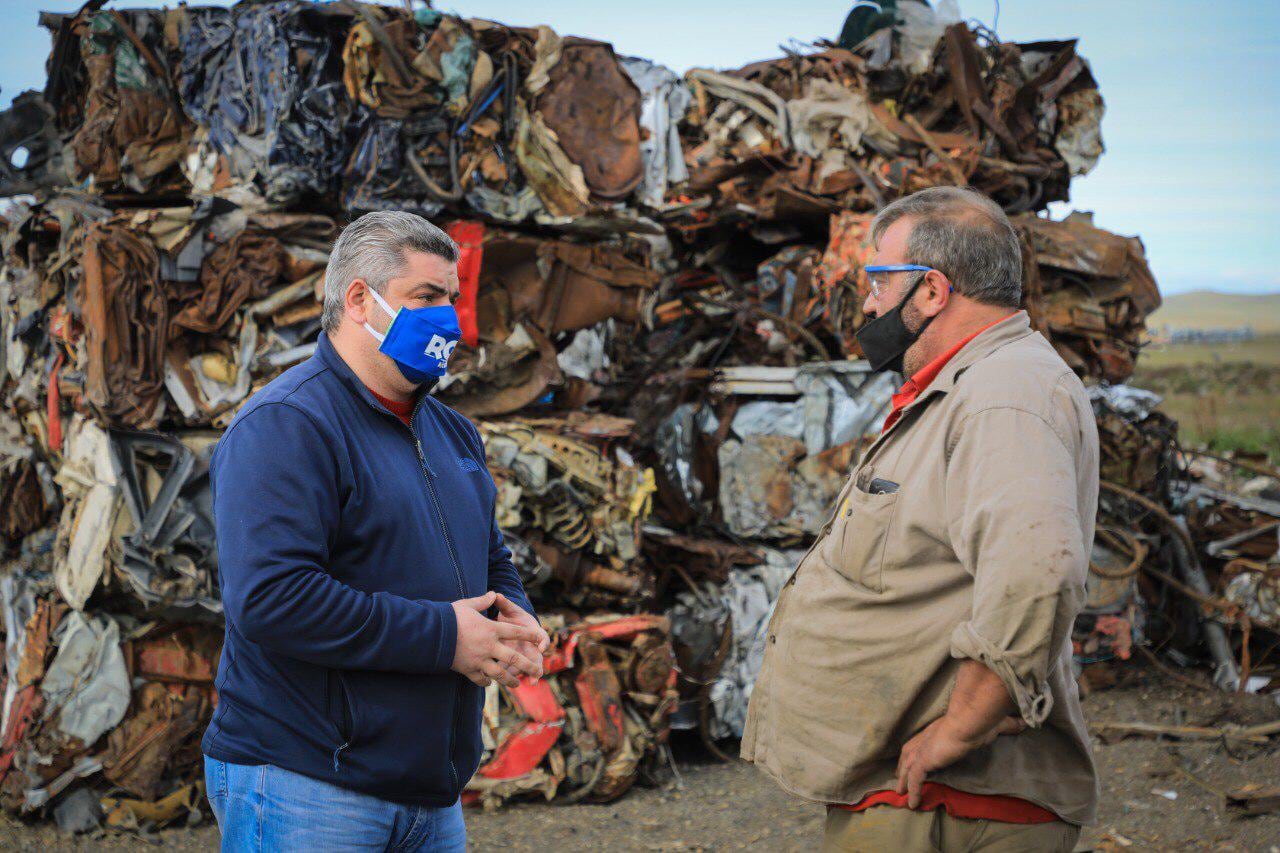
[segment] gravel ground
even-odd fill
[[[750,765],[712,763],[692,742],[676,742],[682,780],[656,788],[638,788],[614,804],[559,806],[537,803],[521,804],[491,813],[467,813],[472,849],[521,851],[676,850],[812,850],[821,835],[823,809],[791,798]],[[1280,739],[1273,738],[1270,746],[1230,750],[1211,742],[1164,742],[1148,739],[1129,739],[1095,745],[1103,786],[1100,822],[1083,835],[1080,849],[1121,850],[1227,850],[1280,852],[1280,814],[1241,819],[1228,814],[1218,793],[1248,783],[1280,784]],[[1154,671],[1129,670],[1118,685],[1085,698],[1086,716],[1093,721],[1205,725],[1263,723],[1280,715],[1275,702],[1261,697],[1237,697],[1185,687]],[[136,836],[66,837],[48,824],[30,825],[0,820],[0,849],[32,851],[67,850],[137,851],[142,845]],[[151,839],[161,847],[180,851],[217,850],[217,829],[209,825],[163,831]]]

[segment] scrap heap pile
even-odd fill
[[[740,733],[771,601],[821,524],[864,437],[878,431],[895,379],[870,373],[856,350],[870,217],[885,202],[928,185],[978,187],[1012,213],[1026,250],[1026,305],[1035,323],[1084,377],[1118,383],[1129,375],[1158,293],[1138,241],[1095,229],[1085,216],[1055,222],[1038,215],[1098,160],[1102,98],[1073,42],[1006,43],[940,9],[904,1],[901,18],[848,45],[829,44],[732,71],[673,71],[591,40],[418,9],[292,0],[214,8],[108,11],[92,0],[76,15],[42,14],[54,41],[46,90],[21,94],[0,118],[0,196],[29,195],[8,209],[2,232],[0,473],[4,694],[0,731],[0,801],[14,813],[53,814],[64,827],[146,827],[200,815],[198,740],[214,704],[222,619],[207,469],[219,433],[253,392],[315,349],[326,255],[341,224],[370,209],[411,209],[444,225],[460,246],[462,344],[434,394],[478,422],[499,491],[498,517],[554,643],[543,682],[488,692],[485,733],[491,750],[466,796],[490,806],[520,794],[607,801],[670,764],[670,729],[697,728],[709,745]],[[1212,502],[1225,486],[1201,485],[1190,536],[1232,540],[1220,577],[1235,601],[1260,602],[1275,582],[1258,539],[1235,543],[1273,504]],[[1107,435],[1122,479],[1160,507],[1169,506],[1172,436],[1123,414]],[[1098,546],[1166,569],[1182,540],[1131,514],[1101,529]],[[1174,587],[1117,592],[1110,612]]]
[[[1149,645],[1160,649],[1176,664],[1205,663],[1212,667],[1213,681],[1225,690],[1264,693],[1280,692],[1280,675],[1266,659],[1280,629],[1280,472],[1255,459],[1226,457],[1178,447],[1177,424],[1159,411],[1157,394],[1122,385],[1090,387],[1102,445],[1099,517],[1085,612],[1076,623],[1076,649],[1087,681],[1105,685],[1115,680],[1106,662],[1129,658],[1135,649],[1150,657]]]

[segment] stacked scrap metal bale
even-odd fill
[[[855,45],[828,45],[729,72],[694,69],[683,78],[647,60],[617,57],[608,44],[533,28],[362,3],[279,2],[117,11],[92,0],[76,15],[41,15],[54,40],[46,90],[22,94],[0,118],[0,195],[30,194],[3,221],[0,449],[4,697],[0,729],[0,800],[13,812],[54,815],[64,827],[146,827],[199,816],[198,738],[214,705],[222,620],[206,465],[220,431],[253,392],[315,349],[326,255],[341,224],[370,209],[412,209],[444,225],[460,244],[462,343],[434,394],[478,422],[499,492],[498,514],[531,594],[555,639],[544,682],[488,692],[484,731],[490,751],[466,796],[490,806],[517,795],[606,800],[663,771],[671,728],[697,728],[711,747],[740,733],[771,602],[824,518],[864,437],[877,432],[895,382],[856,358],[870,218],[883,203],[928,185],[966,184],[988,193],[1013,214],[1026,251],[1026,305],[1036,325],[1087,379],[1125,380],[1159,296],[1137,240],[1105,233],[1080,216],[1056,223],[1038,215],[1099,157],[1102,98],[1072,41],[1014,45],[917,4]],[[1108,461],[1157,508],[1170,501],[1173,437],[1116,412]],[[1173,587],[1137,590],[1129,564],[1169,566],[1179,538],[1120,506],[1098,545],[1126,556],[1107,616]],[[1228,536],[1267,512],[1259,503],[1195,515],[1193,535]],[[1238,561],[1220,575],[1243,601],[1272,577]]]
[[[501,521],[555,641],[543,682],[488,695],[485,732],[491,752],[468,797],[492,805],[521,792],[603,800],[622,795],[643,772],[660,767],[678,695],[674,655],[653,569],[642,552],[656,486],[652,469],[637,460],[624,380],[630,347],[674,262],[662,228],[638,204],[641,192],[661,207],[667,179],[641,152],[643,93],[680,85],[665,68],[619,60],[605,43],[449,16],[360,4],[256,3],[224,8],[112,11],[93,1],[78,14],[41,16],[54,39],[47,90],[23,95],[0,119],[4,195],[34,194],[8,210],[3,237],[4,416],[0,420],[0,492],[4,497],[5,700],[0,728],[0,798],[15,813],[52,813],[66,827],[160,825],[200,810],[198,739],[214,706],[222,617],[206,466],[219,433],[253,392],[315,349],[326,256],[340,225],[366,210],[409,209],[442,221],[462,247],[466,343],[434,393],[481,423],[499,489]],[[679,165],[679,139],[662,155]]]
[[[1268,693],[1280,692],[1280,677],[1266,655],[1280,633],[1280,472],[1257,459],[1225,456],[1178,447],[1177,424],[1158,410],[1160,399],[1155,393],[1120,385],[1090,388],[1102,444],[1099,522],[1089,580],[1087,609],[1076,624],[1076,651],[1087,681],[1104,685],[1115,681],[1107,662],[1129,658],[1134,651],[1153,657],[1147,646],[1158,648],[1175,664],[1203,663],[1211,667],[1214,683],[1226,690]]]

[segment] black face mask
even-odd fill
[[[856,340],[874,371],[891,371],[901,374],[904,368],[903,360],[906,350],[919,339],[933,318],[926,318],[916,331],[909,330],[902,319],[902,310],[924,279],[923,274],[895,307],[866,323],[855,334]]]

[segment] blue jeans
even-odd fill
[[[249,766],[227,763],[205,756],[205,773],[208,797],[222,836],[222,851],[461,851],[466,851],[466,833],[460,802],[440,808],[401,805],[342,788],[270,765]]]

